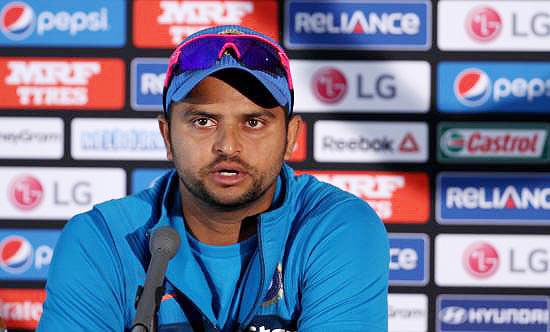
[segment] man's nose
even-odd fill
[[[217,134],[216,141],[213,147],[214,153],[228,156],[232,156],[237,155],[242,151],[242,147],[240,137],[239,130],[237,125],[227,125],[219,129]]]

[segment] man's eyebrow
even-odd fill
[[[274,113],[267,110],[262,110],[260,111],[255,111],[248,113],[244,114],[245,117],[257,117],[266,116],[272,119],[276,118],[275,114],[272,114]]]
[[[183,114],[182,114],[184,118],[195,117],[199,116],[204,117],[217,118],[220,116],[219,115],[209,112],[202,110],[192,109],[191,109],[184,111]]]

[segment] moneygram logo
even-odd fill
[[[484,71],[474,68],[470,68],[459,73],[455,80],[454,91],[456,97],[464,105],[472,107],[478,106],[485,103],[491,97],[491,81],[488,76]]]
[[[27,271],[33,262],[33,248],[29,241],[23,237],[14,235],[4,238],[0,243],[0,267],[8,273],[17,274]]]
[[[387,296],[388,304],[388,331],[397,332],[424,332],[428,331],[427,325],[428,319],[428,297],[423,294],[400,294],[392,293]]]
[[[9,192],[8,196],[13,205],[19,209],[24,211],[31,210],[38,206],[42,201],[44,193],[44,190],[40,181],[36,178],[30,175],[21,175],[12,180],[11,184],[9,186]]]
[[[466,28],[469,35],[476,40],[482,42],[487,42],[497,38],[501,31],[502,27],[502,20],[498,12],[494,9],[488,6],[480,6],[472,9],[468,14],[466,20]]]
[[[0,14],[0,29],[7,38],[14,40],[19,40],[27,38],[33,31],[35,23],[35,15],[33,9],[24,2],[10,2],[4,6]]]
[[[114,109],[122,108],[124,101],[124,63],[118,59],[98,59],[38,58],[0,58],[0,85],[5,97],[0,100],[0,107],[15,108],[55,108]]]
[[[424,223],[428,221],[430,208],[428,179],[426,173],[406,172],[372,172],[350,171],[300,171],[299,174],[311,174],[321,181],[329,183],[343,190],[347,191],[368,202],[384,222],[393,223]],[[411,202],[410,197],[415,197],[415,203]]]
[[[0,123],[0,158],[11,159],[58,159],[62,158],[64,150],[64,138],[63,129],[64,125],[63,120],[59,118],[39,117],[2,117]]]
[[[487,278],[493,275],[497,270],[499,266],[499,256],[497,251],[494,246],[486,242],[478,242],[469,246],[466,250],[463,257],[463,264],[466,271],[476,278]]]
[[[311,48],[351,48],[374,49],[426,49],[430,46],[431,7],[430,3],[425,1],[397,1],[393,2],[375,1],[361,2],[325,1],[317,3],[301,0],[286,1],[286,8],[285,17],[289,18],[285,28],[285,43],[288,48],[298,49]]]
[[[259,1],[199,1],[151,0],[136,0],[133,9],[134,29],[133,35],[134,43],[139,47],[159,47],[170,48],[177,44],[186,37],[200,30],[217,25],[243,25],[264,33],[278,40],[278,22],[277,18],[278,8],[277,2],[273,0]]]
[[[347,89],[347,80],[343,73],[337,69],[332,67],[326,67],[318,70],[312,77],[312,89],[316,97],[320,100],[325,103],[333,104],[338,102],[346,95]]]

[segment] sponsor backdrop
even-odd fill
[[[549,331],[550,227],[550,176],[550,0],[377,0],[238,0],[234,1],[126,0],[0,0],[0,314],[12,330],[33,330],[41,314],[48,269],[61,228],[72,215],[89,209],[96,203],[143,190],[170,168],[155,119],[161,108],[161,92],[170,49],[191,32],[216,24],[242,24],[258,29],[280,41],[289,52],[296,91],[295,111],[305,120],[290,164],[300,173],[308,173],[367,200],[383,220],[390,235],[390,263],[389,331],[397,332]]]

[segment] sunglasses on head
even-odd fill
[[[247,34],[204,34],[191,39],[179,45],[170,57],[168,67],[167,73],[164,84],[164,90],[166,91],[174,75],[180,72],[200,70],[210,68],[220,60],[224,54],[232,53],[241,64],[250,69],[263,71],[274,76],[283,76],[287,79],[289,90],[293,96],[293,85],[290,73],[289,60],[281,47],[267,39],[257,35]],[[166,100],[162,101],[166,106]]]

